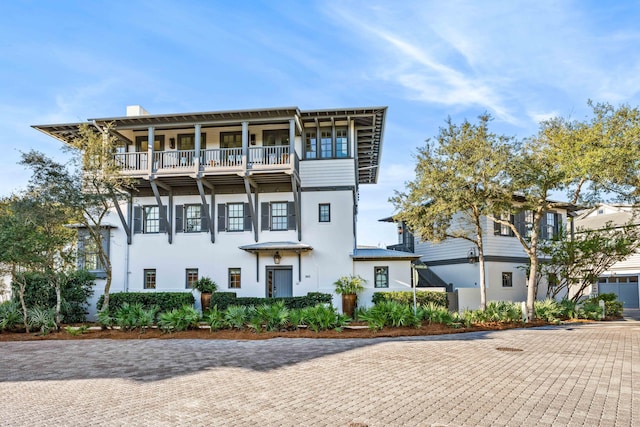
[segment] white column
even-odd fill
[[[201,125],[196,123],[195,128],[195,144],[194,150],[195,148],[194,159],[194,164],[196,173],[198,173],[200,169],[200,163],[201,141]]]
[[[148,127],[148,149],[147,153],[148,157],[148,170],[149,174],[155,173],[154,160],[154,149],[155,135],[155,131],[154,127]]]

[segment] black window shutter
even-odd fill
[[[161,210],[158,212],[162,212],[164,215],[164,217],[161,213],[159,216],[159,232],[162,233],[166,233],[167,231],[166,227],[165,222],[163,219],[163,217],[167,219],[168,220],[167,210],[167,206],[162,206]]]
[[[510,223],[514,225],[515,225],[515,215],[510,215],[509,220]],[[511,228],[509,228],[509,236],[515,236],[515,234]]]
[[[295,202],[288,202],[287,206],[288,224],[288,230],[295,230],[296,228],[295,204]]]
[[[494,221],[494,234],[496,235],[500,235],[501,231],[501,224],[497,222]],[[500,218],[500,216],[498,215],[496,215],[496,218]]]
[[[524,211],[520,211],[516,213],[515,218],[515,222],[514,224],[519,234],[523,237],[527,236],[526,235],[526,230],[525,213]]]
[[[226,205],[224,204],[218,204],[218,216],[217,214],[218,225],[217,229],[219,232],[224,231],[226,231]]]
[[[183,222],[184,206],[182,205],[176,205],[175,210],[175,231],[176,233],[183,232]]]
[[[261,204],[261,230],[269,230],[270,228],[270,205],[268,202],[264,202],[262,203]]]
[[[110,243],[110,229],[106,228],[101,230],[102,247],[104,252],[107,257],[109,257]],[[99,257],[98,258],[98,268],[104,271],[104,267]]]
[[[79,269],[85,269],[85,239],[89,231],[83,229],[79,229],[78,232],[77,255],[77,264]]]
[[[546,212],[541,213],[540,226],[540,238],[545,240],[549,238],[547,230]]]
[[[209,227],[209,226],[206,213],[209,208],[209,204],[201,204],[200,207],[200,219],[201,231],[208,231]]]
[[[252,219],[249,206],[249,203],[244,203],[244,230],[247,231],[252,231]]]
[[[134,233],[142,233],[142,211],[141,207],[137,206],[135,207],[134,208],[134,222],[133,226],[134,230]]]
[[[554,236],[555,238],[555,236],[559,237],[561,229],[562,229],[562,215],[556,212],[555,217]]]

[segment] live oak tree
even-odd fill
[[[539,268],[539,248],[541,240],[541,223],[546,212],[566,208],[568,203],[552,201],[552,196],[558,192],[565,192],[571,203],[591,204],[612,199],[631,201],[637,200],[640,195],[639,187],[640,153],[638,146],[640,139],[640,110],[623,105],[616,108],[608,104],[596,104],[589,102],[593,112],[592,118],[581,121],[556,118],[543,122],[537,135],[526,140],[517,154],[508,164],[507,171],[510,191],[518,196],[518,202],[509,209],[508,200],[504,200],[502,212],[525,211],[529,213],[530,220],[526,227],[518,227],[510,221],[498,215],[489,215],[493,221],[510,228],[521,244],[530,261],[527,294],[527,310],[530,320],[534,315],[534,302],[536,298],[536,278]]]
[[[541,274],[548,277],[550,281],[546,296],[552,298],[563,295],[569,295],[573,301],[577,301],[588,287],[597,281],[600,276],[614,264],[625,259],[640,249],[640,226],[632,219],[627,223],[616,227],[610,223],[599,229],[580,229],[573,234],[565,230],[557,237],[541,245],[540,251],[549,261],[541,266]]]
[[[105,272],[105,279],[103,310],[109,310],[109,292],[112,280],[112,269],[110,259],[103,242],[104,219],[115,204],[126,198],[132,187],[130,179],[120,174],[113,155],[119,142],[109,127],[97,129],[95,127],[84,124],[78,127],[78,136],[64,149],[72,155],[68,164],[59,163],[39,152],[33,151],[23,154],[21,163],[32,170],[29,188],[33,190],[46,191],[51,199],[74,211],[78,222],[88,235],[94,246],[100,266]]]
[[[517,144],[513,139],[490,132],[489,125],[491,118],[489,114],[482,114],[476,123],[471,123],[466,120],[458,126],[449,118],[433,142],[429,138],[425,146],[418,149],[416,157],[415,179],[407,183],[405,192],[397,192],[390,200],[398,211],[393,219],[404,221],[412,232],[424,241],[439,242],[448,238],[465,239],[477,247],[478,254],[481,309],[486,307],[486,281],[483,239],[483,218],[497,209],[502,209],[501,204],[510,196],[506,182],[506,166]]]

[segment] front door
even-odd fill
[[[266,297],[270,298],[291,297],[292,295],[292,267],[267,267],[266,272]]]

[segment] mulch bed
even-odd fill
[[[276,332],[262,332],[258,333],[248,330],[223,330],[211,332],[207,329],[201,329],[176,332],[169,334],[154,328],[142,333],[134,332],[127,332],[115,329],[111,330],[100,330],[92,329],[80,335],[73,335],[63,330],[43,335],[38,333],[12,332],[0,332],[0,342],[15,341],[60,340],[101,339],[216,339],[235,340],[258,340],[282,337],[287,338],[327,338],[338,339],[391,337],[436,335],[483,331],[488,331],[545,326],[549,324],[541,321],[535,321],[530,323],[493,323],[463,328],[453,328],[439,324],[424,325],[419,328],[402,327],[396,328],[386,328],[380,331],[375,331],[368,329],[345,329],[341,331],[332,330],[317,332],[304,329]]]

